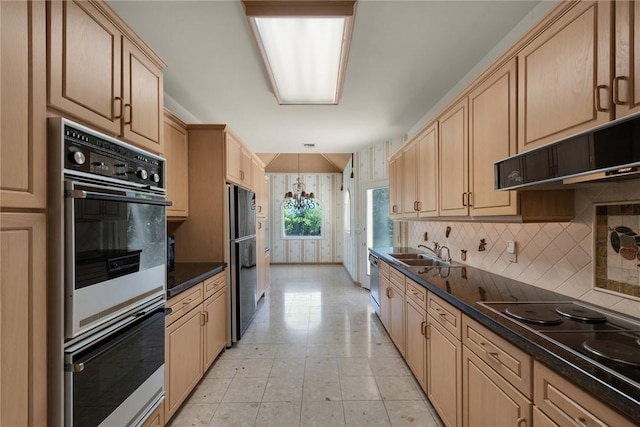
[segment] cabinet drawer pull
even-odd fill
[[[206,323],[206,318],[205,313],[200,313],[201,322],[201,326],[204,326]]]
[[[499,357],[499,352],[489,346],[484,342],[479,343],[484,350],[486,354],[502,365],[504,365],[503,364]]]
[[[421,321],[421,334],[426,337],[427,333],[426,332],[427,324],[424,320],[422,323]]]
[[[209,312],[207,311],[204,312],[205,316],[205,323],[208,323],[209,321]]]
[[[473,205],[473,201],[472,192],[469,192],[467,195],[467,205],[470,207],[474,206]]]
[[[605,89],[609,88],[605,85],[599,85],[595,87],[596,109],[599,112],[607,112],[609,108],[603,108],[601,104],[601,97],[600,95],[603,89],[607,90]]]
[[[182,302],[183,305],[187,305],[191,303],[193,301],[191,300],[193,299],[190,298],[186,299],[183,301]]]
[[[468,193],[464,192],[462,194],[462,206],[467,206],[467,204],[465,198],[465,197],[467,194]]]
[[[128,103],[124,105],[123,119],[124,118],[125,120],[124,125],[130,125],[132,122],[132,105]],[[127,121],[126,117],[126,113],[127,107],[129,110],[129,118]]]
[[[585,417],[581,416],[577,416],[579,417],[575,417],[575,421],[580,425],[588,426],[588,421]]]
[[[629,103],[628,102],[621,99],[620,98],[620,93],[619,92],[620,86],[619,82],[622,81],[627,81],[629,77],[623,76],[618,76],[613,79],[613,89],[614,101],[613,99],[614,104],[619,105],[626,105]]]
[[[527,426],[527,419],[525,417],[521,417],[516,420],[516,427],[520,427],[520,426],[524,421],[524,426]]]
[[[114,113],[116,112],[118,113],[114,115],[114,119],[120,119],[122,118],[123,110],[123,98],[118,96],[114,98]],[[116,101],[120,103],[119,104],[118,108],[115,108],[115,103]]]
[[[446,316],[447,313],[441,309],[437,307],[436,306],[435,310],[438,315],[443,317],[447,317]]]

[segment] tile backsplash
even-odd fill
[[[640,202],[640,183],[636,179],[625,182],[605,184],[586,184],[575,191],[575,217],[571,222],[559,223],[531,223],[527,224],[438,221],[409,221],[407,229],[407,246],[416,247],[419,243],[431,246],[436,242],[449,248],[453,260],[504,276],[634,316],[640,318],[640,300],[635,288],[595,287],[595,254],[611,251],[609,239],[597,238],[596,215],[596,205],[605,204],[634,205],[626,202]],[[507,241],[516,241],[517,262],[511,262],[511,255],[507,251]],[[466,250],[466,261],[461,260],[462,250]],[[619,292],[631,289],[632,296]],[[638,284],[637,269],[634,283]],[[423,240],[426,232],[429,241]],[[447,238],[447,227],[451,228]],[[633,231],[640,233],[637,226]],[[482,238],[485,244],[481,245]]]

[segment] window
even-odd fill
[[[316,238],[322,236],[321,230],[322,220],[322,213],[320,203],[314,199],[313,203],[298,205],[294,203],[283,203],[283,229],[285,238]]]

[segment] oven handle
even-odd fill
[[[80,199],[99,200],[119,202],[163,206],[171,206],[174,204],[170,201],[166,201],[147,199],[141,199],[133,197],[120,196],[94,192],[91,192],[83,190],[72,190],[65,193],[66,196],[76,199]]]

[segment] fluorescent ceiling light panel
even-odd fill
[[[352,30],[356,0],[244,0],[243,5],[259,49],[276,98],[279,104],[305,105],[310,104],[338,104],[342,90]]]
[[[345,18],[296,18],[285,17],[281,18],[254,18],[263,49],[278,93],[280,102],[284,104],[336,104],[340,65],[345,27]]]

